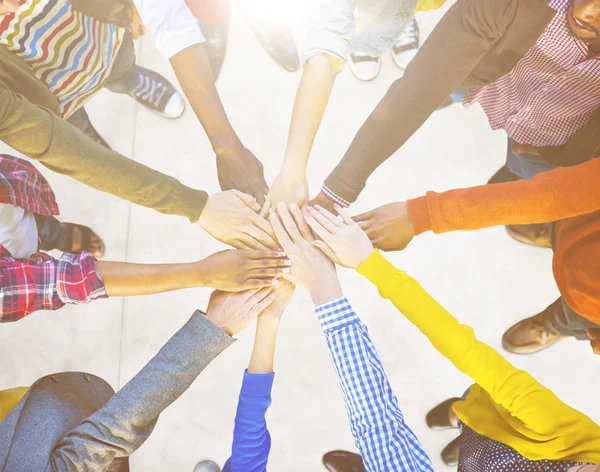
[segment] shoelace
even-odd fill
[[[135,97],[150,103],[154,107],[158,108],[162,99],[167,91],[167,87],[162,82],[152,79],[148,76],[143,74],[138,74],[139,83],[132,93],[136,96]]]
[[[416,29],[416,22],[413,18],[406,26],[404,30],[398,38],[394,46],[401,48],[411,46],[418,47],[418,39]]]

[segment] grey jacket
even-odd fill
[[[172,337],[152,360],[129,382],[113,396],[110,386],[96,377],[92,378],[86,374],[74,373],[45,377],[36,382],[0,425],[0,472],[42,472],[107,471],[115,458],[128,456],[140,447],[151,434],[161,412],[183,394],[202,371],[219,353],[235,341],[197,311],[183,327]],[[79,381],[83,376],[88,384]]]

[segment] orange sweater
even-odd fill
[[[539,223],[557,221],[554,248],[553,270],[555,279],[561,294],[568,305],[580,315],[600,326],[600,243],[600,158],[577,166],[558,169],[540,174],[532,179],[453,190],[441,193],[427,192],[426,196],[407,201],[408,209],[416,234],[431,230],[438,233],[460,230],[474,230],[498,225]]]

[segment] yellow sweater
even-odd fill
[[[440,8],[446,1],[447,0],[418,0],[418,1],[416,9],[417,12],[422,11],[426,11]]]
[[[600,464],[600,427],[585,415],[559,400],[554,393],[544,387],[526,372],[516,368],[490,346],[476,339],[472,328],[461,324],[429,295],[416,281],[389,263],[378,251],[374,251],[368,259],[358,268],[358,272],[375,284],[383,298],[388,298],[401,313],[420,329],[438,351],[446,357],[462,372],[469,376],[476,382],[465,400],[455,404],[454,409],[461,421],[479,434],[511,447],[530,460],[563,460]]]

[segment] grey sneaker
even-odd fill
[[[139,66],[135,66],[137,77],[137,84],[128,94],[141,105],[162,116],[167,118],[174,119],[181,116],[185,107],[185,103],[182,97],[171,83],[164,77],[158,73]]]
[[[194,472],[221,472],[221,470],[219,466],[214,462],[213,461],[205,460],[206,461],[202,461],[195,466]]]

